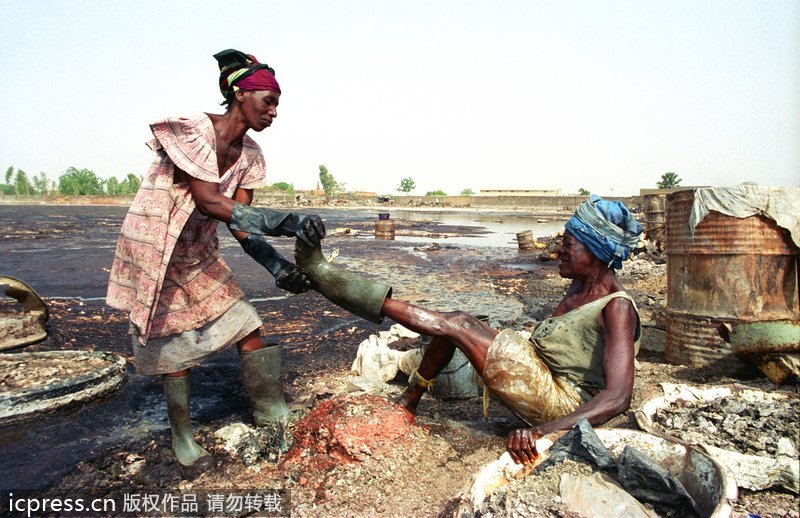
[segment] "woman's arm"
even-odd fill
[[[233,199],[227,197],[219,193],[219,185],[215,183],[203,181],[193,177],[181,171],[176,169],[176,177],[185,178],[188,182],[192,197],[199,212],[209,218],[221,221],[230,224],[232,211],[236,202],[250,204],[252,203],[252,190],[237,189]]]
[[[197,179],[188,175],[182,171],[176,169],[176,178],[185,178],[188,182],[196,207],[204,216],[224,222],[229,225],[229,229],[245,233],[262,235],[296,237],[304,241],[310,246],[316,246],[325,235],[325,228],[319,216],[298,214],[251,206],[252,200],[252,190],[238,189],[236,191],[249,191],[245,203],[239,201],[236,196],[232,199],[220,194],[218,184]]]
[[[234,192],[232,199],[234,201],[249,206],[252,204],[253,196],[253,189],[245,189],[237,188]],[[246,239],[249,234],[246,232],[234,230],[229,227],[229,229],[234,237],[241,243]]]
[[[310,281],[292,262],[286,259],[262,236],[232,229],[228,227],[234,237],[238,240],[245,252],[270,272],[275,279],[278,287],[293,293],[303,293],[309,290]],[[253,193],[251,189],[241,189],[237,188],[232,198],[237,202],[248,206],[252,203]]]
[[[507,449],[516,462],[532,462],[537,455],[534,439],[558,430],[569,429],[585,416],[592,425],[601,424],[629,409],[633,391],[634,369],[634,352],[633,343],[638,321],[636,313],[631,302],[623,298],[615,298],[608,303],[598,318],[601,331],[604,341],[604,350],[603,365],[605,388],[587,403],[568,415],[533,428],[514,430],[509,434]]]

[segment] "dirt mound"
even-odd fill
[[[365,461],[375,452],[402,441],[408,437],[413,426],[413,416],[400,407],[391,403],[385,399],[369,395],[336,397],[323,402],[301,419],[295,426],[295,440],[294,445],[285,458],[287,463],[313,459],[314,465],[327,464],[329,468],[334,465]]]

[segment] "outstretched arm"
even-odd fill
[[[507,449],[516,462],[532,462],[537,455],[534,440],[555,431],[572,428],[581,418],[587,418],[592,425],[601,424],[629,409],[633,390],[634,368],[634,335],[637,329],[638,319],[632,304],[627,299],[615,298],[608,303],[599,316],[599,323],[604,341],[603,369],[606,387],[587,403],[568,415],[533,428],[514,430],[508,436]]]
[[[278,253],[272,245],[267,242],[263,236],[230,229],[232,234],[239,242],[245,251],[249,255],[268,270],[273,276],[278,287],[293,293],[303,293],[309,289],[310,282],[303,273],[298,270],[294,264]],[[252,202],[252,190],[246,189],[238,189],[234,192],[233,199],[239,203],[249,206]]]
[[[187,179],[195,204],[202,215],[227,223],[230,229],[258,235],[297,237],[311,246],[316,246],[325,235],[324,225],[318,215],[307,215],[278,211],[261,207],[251,207],[252,199],[252,189],[238,189],[237,191],[247,191],[246,204],[235,197],[231,199],[219,193],[218,184],[197,179],[188,175],[182,171],[176,169],[176,178]]]

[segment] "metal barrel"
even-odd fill
[[[375,227],[375,239],[386,240],[395,240],[395,221],[387,218],[388,219],[382,219],[376,222]]]
[[[644,226],[647,239],[654,241],[660,241],[664,239],[665,215],[666,195],[662,194],[655,194],[651,195],[645,195],[644,204],[645,217]]]
[[[531,250],[535,248],[535,241],[532,230],[527,230],[516,233],[516,236],[518,244],[518,248],[521,250]]]
[[[736,218],[713,211],[692,230],[688,224],[695,193],[694,189],[668,194],[666,206],[665,248],[667,256],[667,281],[668,285],[665,354],[669,363],[711,367],[730,370],[741,366],[730,345],[719,337],[718,326],[723,323],[781,320],[796,320],[800,315],[798,299],[798,250],[783,230],[770,219],[760,216]]]

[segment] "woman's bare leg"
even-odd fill
[[[259,329],[256,329],[239,341],[237,344],[238,349],[240,353],[246,352],[250,352],[262,349],[264,345],[261,338]]]
[[[445,338],[434,336],[426,349],[417,372],[421,377],[427,380],[433,380],[450,361],[452,358],[456,348],[454,343]],[[412,414],[416,412],[416,408],[426,389],[423,385],[416,384],[414,385],[409,385],[396,403],[404,407]]]
[[[498,332],[473,316],[461,311],[442,313],[429,310],[396,299],[386,299],[381,313],[413,331],[433,337],[423,356],[418,372],[420,376],[428,380],[434,379],[452,358],[455,348],[461,350],[479,374],[482,375],[488,349]],[[397,402],[413,413],[425,389],[417,385],[408,388]]]
[[[382,308],[382,314],[409,329],[418,333],[434,337],[446,338],[456,347],[462,351],[478,372],[482,375],[487,351],[498,332],[472,315],[461,311],[442,313],[430,310],[402,301],[394,299],[386,299]]]

